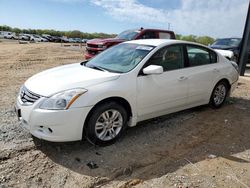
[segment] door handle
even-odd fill
[[[186,78],[188,77],[182,76],[178,78],[179,81],[183,81],[189,78]]]

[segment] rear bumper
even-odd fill
[[[20,109],[21,117],[19,118],[21,122],[21,126],[26,129],[34,136],[40,139],[56,142],[75,141],[82,139],[82,135],[84,123],[88,113],[91,109],[91,107],[75,108],[70,109],[66,110],[46,110],[35,107],[37,105],[32,105],[28,106],[22,105],[18,100],[16,104],[16,109]]]
[[[230,96],[232,93],[236,88],[238,84],[238,80],[236,81],[235,82],[231,84],[230,92]]]

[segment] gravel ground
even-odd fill
[[[5,41],[0,43],[0,98],[1,102],[0,111],[0,187],[119,187],[123,188],[128,187],[241,187],[250,188],[250,76],[240,78],[238,87],[222,108],[217,110],[213,110],[207,106],[203,106],[164,116],[139,123],[136,127],[128,129],[123,137],[116,143],[107,147],[94,147],[86,141],[65,143],[53,143],[39,140],[33,137],[26,131],[21,128],[13,111],[16,95],[21,84],[30,76],[45,69],[59,65],[77,62],[83,60],[84,50],[70,47],[63,47],[59,44],[46,43],[26,44],[10,43]],[[96,167],[92,170],[89,166]]]

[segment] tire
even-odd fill
[[[94,108],[85,126],[84,133],[87,139],[90,143],[95,145],[104,146],[112,144],[120,137],[126,128],[128,119],[127,113],[123,106],[115,102],[108,102],[99,105]]]
[[[209,103],[212,108],[220,108],[224,103],[228,95],[229,87],[228,83],[225,81],[221,81],[217,83],[214,88],[210,98],[210,102]]]

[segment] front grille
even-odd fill
[[[22,102],[28,104],[32,104],[38,100],[41,96],[30,91],[25,87],[23,86],[20,93],[20,98]]]
[[[88,53],[92,55],[94,55],[98,54],[99,51],[87,50]]]
[[[98,45],[92,44],[88,44],[87,42],[87,47],[94,48],[98,48]]]

